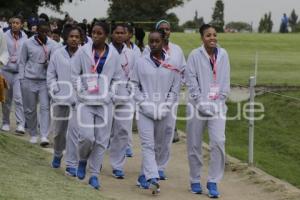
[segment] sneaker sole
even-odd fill
[[[75,179],[76,175],[77,174],[73,174],[67,171],[65,171],[65,175],[69,176],[70,177],[74,177]]]
[[[24,135],[25,133],[25,131],[21,130],[15,130],[15,133]]]
[[[209,199],[210,198],[214,198],[215,199],[220,197],[220,195],[212,195],[208,194]]]
[[[191,193],[196,194],[202,194],[204,192],[200,191],[202,192],[195,192],[191,190],[190,191]]]
[[[159,184],[150,184],[150,187],[149,187],[151,191],[152,195],[156,195],[160,193],[160,189]]]
[[[117,176],[114,174],[111,175],[117,179],[124,179],[124,176]]]
[[[85,179],[85,175],[84,177],[78,177],[76,174],[77,179],[81,181],[83,181]]]
[[[49,145],[51,143],[47,142],[42,142],[41,141],[40,146],[45,147]]]
[[[100,185],[99,187],[95,187],[90,184],[88,185],[93,189],[99,190],[100,189]]]
[[[61,166],[56,167],[58,166],[52,166],[54,165],[50,164],[51,168],[55,169],[59,169]]]

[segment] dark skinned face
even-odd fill
[[[161,52],[163,47],[163,42],[162,38],[160,34],[156,32],[149,34],[148,44],[151,50],[152,55],[153,54],[157,54]]]
[[[205,30],[202,37],[201,38],[205,47],[207,48],[211,48],[211,49],[216,47],[217,45],[217,33],[215,29],[213,28],[209,28]]]
[[[104,30],[101,26],[100,26],[97,25],[93,27],[92,32],[92,39],[94,44],[97,45],[103,45],[105,42],[107,38],[107,35]]]
[[[121,44],[126,41],[126,39],[125,28],[121,26],[119,26],[113,31],[112,36],[112,41],[118,44]]]
[[[40,28],[39,26],[37,30],[38,36],[38,38],[43,41],[46,41],[46,39],[48,35],[48,34],[50,31],[50,27],[48,26],[40,26]]]
[[[67,45],[72,48],[76,48],[80,45],[81,41],[81,36],[79,31],[77,30],[72,30],[69,34],[67,40]]]

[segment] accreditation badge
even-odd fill
[[[211,83],[210,88],[208,95],[208,98],[211,100],[215,100],[219,98],[219,96],[220,88],[218,84],[212,84]]]
[[[87,80],[87,85],[88,89],[87,89],[89,93],[97,93],[99,92],[99,88],[98,79],[97,77],[89,77]]]

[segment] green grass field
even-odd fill
[[[300,86],[300,58],[299,54],[300,50],[300,34],[251,34],[246,33],[242,34],[218,34],[219,44],[227,50],[230,57],[231,65],[231,73],[232,83],[239,84],[248,84],[248,80],[250,75],[254,74],[255,54],[258,53],[258,77],[257,84],[262,85],[271,85],[280,86],[284,85],[295,86]],[[186,56],[187,57],[191,50],[200,46],[200,34],[171,33],[171,41],[181,46]]]
[[[46,152],[39,147],[30,145],[26,142],[11,136],[0,133],[0,199],[4,200],[78,200],[89,199],[100,200],[104,199],[99,192],[78,181],[75,181],[73,178],[64,176],[63,170],[55,170],[50,168],[50,163],[52,155]]]
[[[299,127],[300,111],[300,101],[284,98],[270,94],[266,94],[256,98],[256,102],[262,102],[265,108],[265,116],[263,120],[255,122],[255,154],[254,158],[256,166],[264,170],[274,176],[287,181],[300,188],[300,132]],[[226,132],[226,149],[227,153],[243,161],[247,162],[248,156],[248,123],[246,119],[239,120],[227,121]],[[228,103],[228,117],[234,117],[237,113],[237,103]],[[177,127],[185,132],[185,121],[178,121]],[[300,92],[284,92],[284,94],[300,98]],[[185,106],[180,106],[178,114],[180,116],[185,116]],[[207,133],[206,135],[206,142],[207,140]]]

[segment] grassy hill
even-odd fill
[[[64,176],[64,172],[63,169],[59,170],[50,169],[50,163],[52,155],[40,149],[40,147],[31,145],[26,142],[6,134],[0,133],[0,199],[3,200],[81,200],[85,199],[104,200],[104,199],[99,192],[87,186],[73,178]]]

